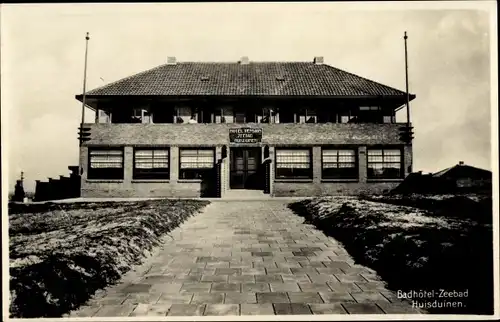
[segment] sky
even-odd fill
[[[496,9],[493,2],[477,1],[472,3],[386,3],[252,3],[128,4],[38,4],[1,5],[1,78],[3,162],[2,174],[7,174],[10,191],[22,170],[25,174],[25,190],[34,191],[35,181],[69,174],[68,165],[78,165],[77,129],[81,115],[81,104],[74,97],[82,92],[84,63],[85,33],[90,32],[87,79],[87,89],[92,89],[165,63],[168,56],[176,56],[178,61],[236,61],[247,55],[251,61],[312,61],[314,56],[324,56],[325,63],[405,91],[404,30],[408,32],[409,88],[417,98],[411,102],[411,120],[415,128],[414,153],[414,171],[434,172],[463,161],[467,164],[491,170],[491,74],[490,42],[496,29],[496,16],[492,16],[487,9]],[[93,114],[87,109],[86,121],[93,122]],[[397,121],[405,121],[405,112],[401,111]]]

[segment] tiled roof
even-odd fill
[[[459,164],[449,168],[444,169],[433,174],[433,177],[446,177],[451,178],[455,177],[456,178],[467,177],[474,178],[487,176],[491,176],[491,171],[463,164]]]
[[[325,64],[315,64],[311,62],[250,62],[249,64],[229,63],[180,62],[180,63],[163,65],[120,80],[99,88],[87,92],[88,96],[154,95],[167,96],[303,96],[350,96],[359,97],[390,96],[404,97],[404,92],[355,75]]]

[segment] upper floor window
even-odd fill
[[[197,122],[196,111],[194,108],[187,106],[178,106],[174,109],[176,110],[175,122],[178,123],[193,123],[193,120],[196,124]]]
[[[357,165],[356,150],[352,149],[322,149],[322,179],[354,179],[358,178],[358,170]]]
[[[305,109],[301,109],[297,114],[298,118],[298,123],[317,123],[317,114],[315,110],[310,108],[303,108]]]
[[[368,175],[367,173],[369,179],[397,179],[402,178],[402,158],[400,149],[368,149],[367,154],[367,159]]]
[[[311,149],[289,149],[276,149],[276,178],[291,179],[307,179],[312,178],[312,170]]]
[[[215,122],[218,123],[234,123],[233,107],[229,106],[223,106],[216,109],[215,118]]]
[[[133,179],[169,179],[169,152],[168,148],[134,148],[134,156]]]
[[[123,148],[106,149],[94,148],[89,148],[89,161],[87,177],[89,179],[123,179],[124,174],[123,167]]]
[[[273,108],[267,107],[263,108],[262,109],[262,115],[258,115],[257,117],[258,119],[258,123],[275,123],[276,113],[276,112]]]
[[[144,108],[134,108],[132,111],[132,119],[131,123],[150,123],[151,121],[151,114],[149,110]]]
[[[179,179],[201,179],[208,175],[210,175],[214,168],[215,160],[215,150],[212,148],[195,149],[191,148],[180,148],[180,164]]]
[[[354,114],[353,111],[349,110],[345,110],[347,111],[340,111],[338,115],[339,115],[339,122],[342,123],[351,123],[355,122],[356,118],[355,112]]]

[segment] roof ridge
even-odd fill
[[[367,78],[347,71],[327,64],[322,64],[328,67],[339,71],[350,75],[364,80],[369,82],[370,83],[379,85],[383,86],[392,90],[394,90],[403,94],[407,94],[406,93],[402,91],[391,86],[389,86],[377,81],[371,80]],[[409,95],[415,95],[413,94],[409,93],[411,94]]]
[[[227,64],[240,64],[240,62],[238,61],[184,61],[182,62],[178,62],[175,64]],[[251,61],[247,64],[263,63],[266,64],[283,64],[292,63],[296,64],[298,63],[309,64],[313,64],[313,62],[303,61]]]

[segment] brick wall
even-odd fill
[[[399,138],[399,128],[404,124],[87,124],[91,129],[91,139],[81,147],[80,164],[84,170],[82,177],[82,197],[103,197],[110,196],[121,197],[160,196],[183,197],[200,197],[201,182],[178,182],[179,146],[216,146],[217,161],[220,157],[222,145],[235,146],[246,146],[242,144],[229,144],[229,128],[244,127],[259,127],[263,129],[262,143],[256,146],[270,145],[270,157],[274,162],[275,146],[304,145],[313,146],[313,179],[308,182],[271,181],[271,196],[299,196],[353,194],[379,192],[395,187],[401,180],[381,182],[369,182],[366,177],[366,147],[373,145],[403,145]],[[358,182],[326,182],[321,180],[321,145],[349,144],[358,146],[359,178]],[[146,146],[149,145],[170,145],[170,180],[155,181],[140,181],[132,180],[133,155],[133,146]],[[108,145],[124,145],[124,180],[119,181],[103,180],[87,180],[88,146],[105,146]],[[411,171],[412,157],[412,147],[405,144],[403,156],[405,176]],[[222,166],[223,179],[221,191],[223,195],[229,188],[229,160],[225,159]],[[271,165],[271,177],[274,178],[274,165]]]
[[[86,124],[85,127],[90,127],[90,140],[85,145],[120,144],[138,145],[149,144],[189,145],[220,145],[229,143],[229,137],[228,132],[229,128],[248,127],[263,128],[262,144],[282,145],[289,144],[402,144],[399,138],[399,128],[404,124],[348,124],[333,123],[319,124],[243,124],[227,123],[217,124],[212,124]]]

